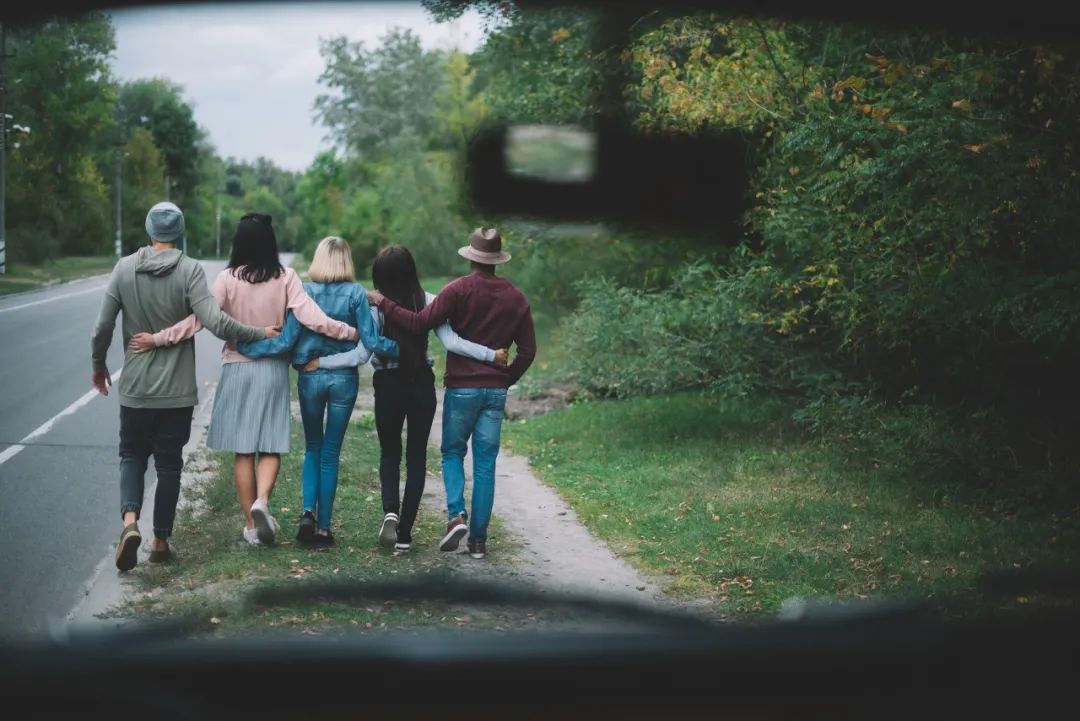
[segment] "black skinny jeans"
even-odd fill
[[[411,533],[425,485],[428,440],[436,408],[436,398],[433,374],[429,367],[412,373],[399,368],[377,370],[374,374],[375,417],[380,446],[380,473],[381,491],[384,513],[395,513],[399,514],[398,540],[405,542],[411,541]],[[399,493],[402,446],[401,438],[403,425],[407,422],[406,457],[406,482],[403,504]]]
[[[154,456],[157,479],[154,508],[153,529],[156,538],[166,540],[172,532],[180,489],[181,472],[183,467],[182,450],[190,437],[193,407],[153,409],[121,406],[120,421],[120,470],[121,514],[133,511],[139,516],[143,502],[145,474],[150,454]]]

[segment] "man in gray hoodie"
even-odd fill
[[[120,260],[112,271],[92,338],[92,384],[104,396],[112,382],[105,360],[119,312],[123,311],[122,329],[126,360],[119,381],[120,411],[120,460],[121,510],[124,528],[116,552],[116,567],[123,572],[135,567],[141,539],[137,523],[141,511],[148,458],[153,454],[158,478],[154,510],[151,562],[163,562],[171,556],[167,540],[171,533],[179,495],[183,447],[189,439],[194,407],[198,400],[193,339],[145,353],[135,353],[126,347],[132,336],[140,332],[157,332],[193,314],[211,333],[225,340],[250,341],[278,334],[276,329],[245,326],[224,313],[211,293],[201,264],[178,251],[175,244],[184,234],[185,222],[180,208],[166,201],[151,208],[144,222],[151,244]]]

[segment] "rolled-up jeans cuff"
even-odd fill
[[[134,512],[136,515],[136,520],[140,519],[141,511],[141,504],[131,503],[126,503],[121,505],[121,512],[122,518],[124,514],[130,512]]]
[[[154,537],[160,540],[167,540],[170,536],[172,532],[171,528],[167,529],[163,529],[155,527],[153,530]]]

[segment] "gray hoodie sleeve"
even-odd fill
[[[97,372],[106,370],[106,355],[114,333],[116,319],[121,309],[121,304],[119,299],[118,282],[120,263],[114,267],[104,294],[98,318],[93,331],[91,342],[91,348],[92,370]]]
[[[205,328],[222,340],[255,341],[265,338],[265,328],[250,326],[240,323],[222,311],[209,289],[204,272],[200,264],[194,263],[194,268],[189,277],[187,293],[191,311]]]

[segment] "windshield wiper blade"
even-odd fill
[[[484,581],[425,576],[421,578],[383,582],[313,582],[282,588],[266,588],[257,590],[248,596],[248,602],[261,607],[284,605],[316,599],[339,602],[370,601],[464,604],[526,608],[557,608],[681,631],[715,631],[721,624],[699,616],[616,598],[548,591],[542,592],[527,587]]]

